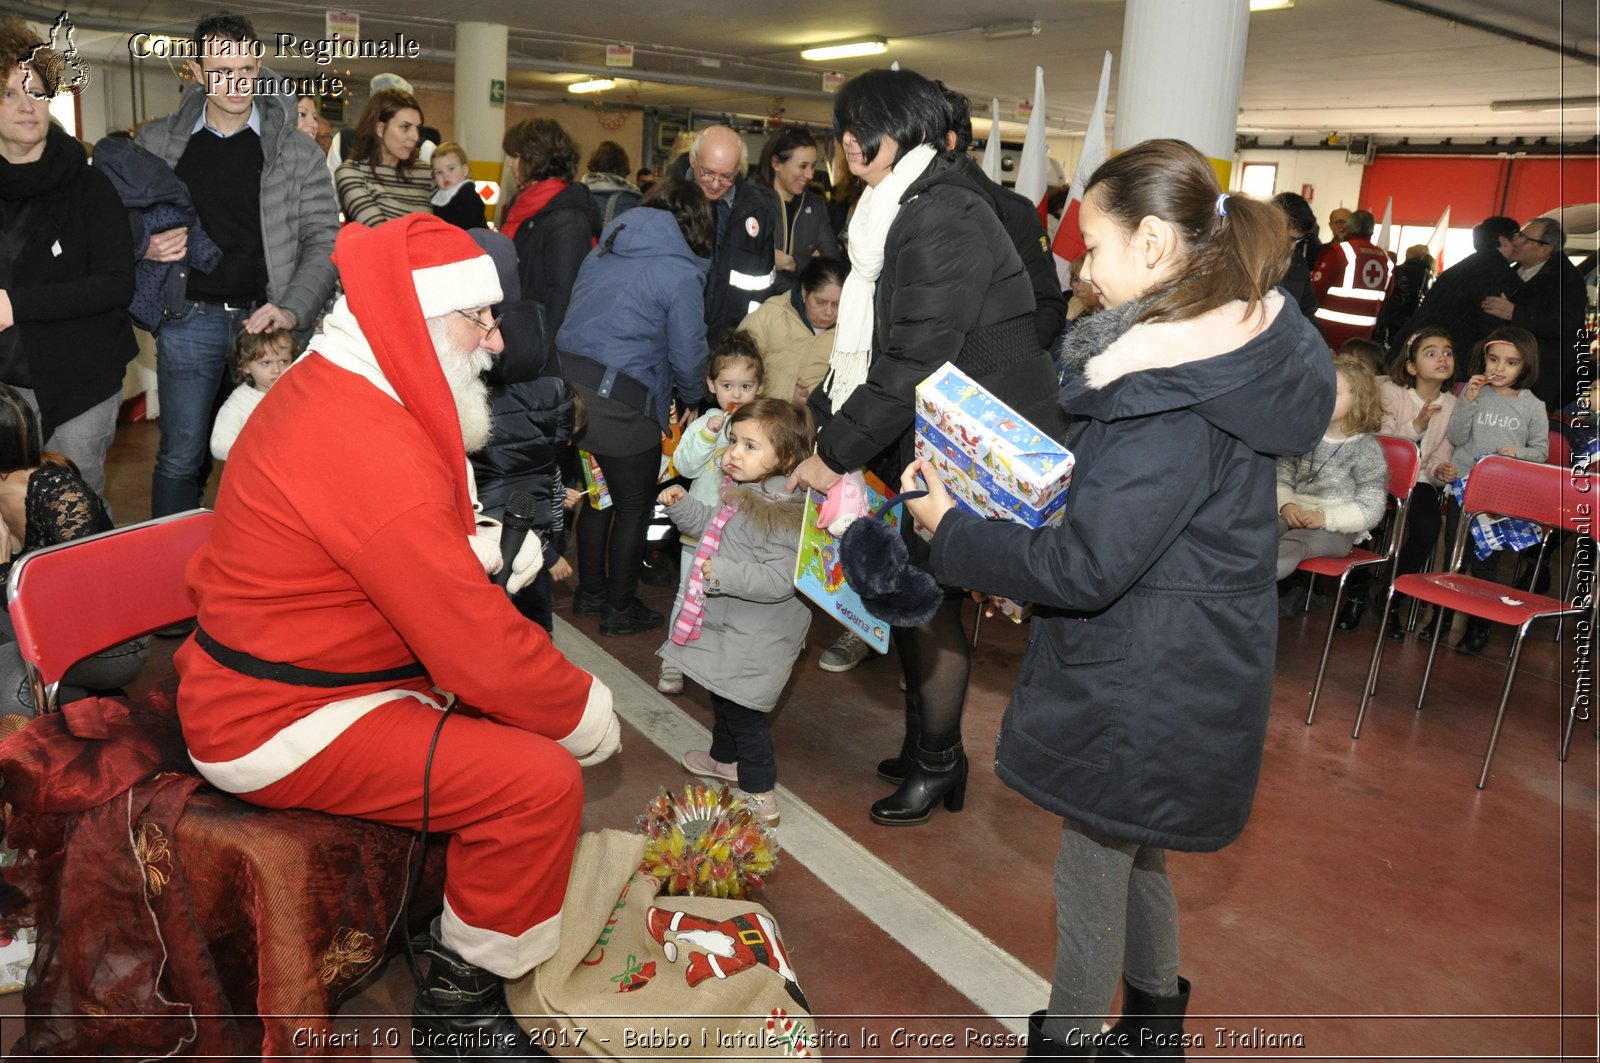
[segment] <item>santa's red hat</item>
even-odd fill
[[[457,504],[468,535],[475,527],[466,477],[466,461],[458,412],[424,319],[500,303],[502,293],[494,263],[464,230],[427,214],[415,213],[372,227],[349,223],[339,230],[333,257],[343,283],[347,302],[382,371],[405,407],[416,417],[456,479]]]

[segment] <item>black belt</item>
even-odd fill
[[[195,641],[218,663],[245,676],[292,685],[319,688],[330,688],[392,682],[425,677],[429,674],[421,662],[380,671],[359,673],[340,673],[308,669],[286,663],[266,661],[219,643],[201,628],[197,627],[194,633]]]
[[[563,350],[559,352],[563,369],[569,379],[592,390],[600,397],[614,399],[654,420],[658,415],[652,407],[649,388],[624,372],[610,367],[583,355]]]

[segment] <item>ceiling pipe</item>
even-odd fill
[[[1570,45],[1545,40],[1470,16],[1466,16],[1419,0],[1383,0],[1385,3],[1418,13],[1438,18],[1507,39],[1558,53],[1564,56],[1593,64],[1600,61],[1600,56]]]

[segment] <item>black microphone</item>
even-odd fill
[[[502,518],[501,546],[502,550],[502,567],[491,582],[502,588],[506,587],[511,574],[512,564],[535,522],[538,500],[531,492],[517,491],[511,495]]]

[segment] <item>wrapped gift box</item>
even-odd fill
[[[947,365],[922,382],[916,390],[915,452],[918,459],[930,463],[958,506],[983,518],[1012,520],[1035,528],[1057,523],[1064,512],[1074,461],[1071,453],[953,366]],[[1003,598],[997,604],[1015,622],[1025,616],[1025,603]]]
[[[946,365],[919,384],[916,390],[916,451],[919,458],[932,462],[956,499],[981,517],[1014,520],[1036,528],[1053,522],[1064,507],[1074,463],[1073,455],[954,366]]]

